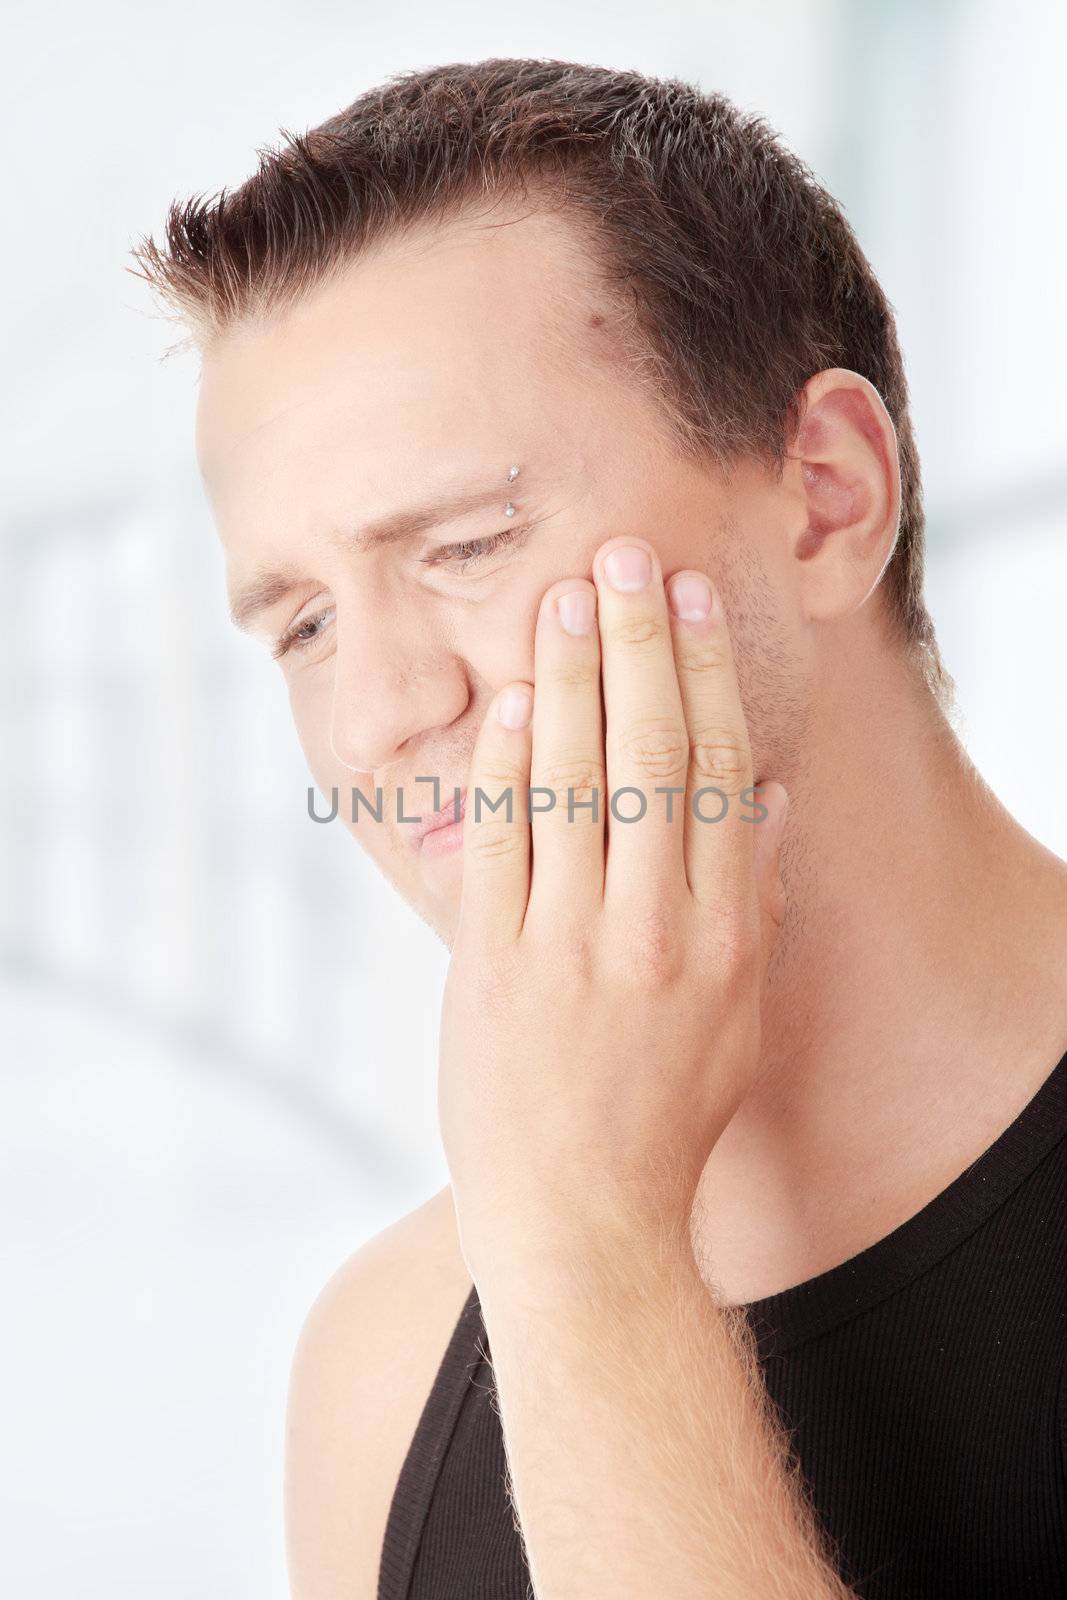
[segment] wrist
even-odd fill
[[[687,1225],[614,1211],[550,1224],[542,1215],[537,1224],[463,1244],[467,1265],[483,1305],[522,1307],[531,1311],[565,1302],[615,1303],[622,1306],[635,1297],[647,1299],[655,1285],[672,1286],[699,1277]]]

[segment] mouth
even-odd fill
[[[466,806],[466,788],[461,788],[459,795],[458,822],[454,788],[449,802],[437,811],[421,818],[412,831],[412,846],[421,851],[435,851],[455,845],[461,840]]]

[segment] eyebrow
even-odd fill
[[[440,494],[431,501],[398,510],[376,520],[354,527],[341,527],[330,534],[330,541],[342,550],[356,554],[377,546],[405,541],[431,528],[454,521],[495,504],[499,506],[502,516],[508,499],[507,484],[502,482],[500,487],[477,491],[457,490]],[[247,632],[255,617],[273,605],[306,577],[297,568],[289,567],[260,571],[234,591],[230,604],[230,614],[234,627]]]

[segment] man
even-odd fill
[[[761,123],[684,85],[565,63],[497,60],[403,75],[275,155],[235,194],[171,209],[165,250],[145,240],[137,260],[189,326],[202,358],[197,451],[224,544],[234,620],[262,636],[282,666],[311,774],[392,883],[450,947],[438,1101],[452,1184],[353,1254],[315,1302],[296,1351],[290,1398],[286,1519],[295,1600],[367,1596],[906,1596],[1059,1594],[1067,1557],[1064,1180],[1067,1175],[1067,868],[1008,817],[968,762],[947,720],[950,692],[922,598],[922,494],[891,310],[836,205]]]

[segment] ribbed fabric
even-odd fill
[[[847,1263],[748,1306],[766,1385],[787,1428],[822,1524],[834,1542],[843,1578],[867,1600],[1066,1600],[1067,1585],[1067,1054],[1017,1118],[971,1166],[912,1218]],[[381,1555],[378,1600],[531,1600],[533,1590],[505,1485],[506,1462],[480,1305],[472,1288],[449,1343],[396,1485]]]

